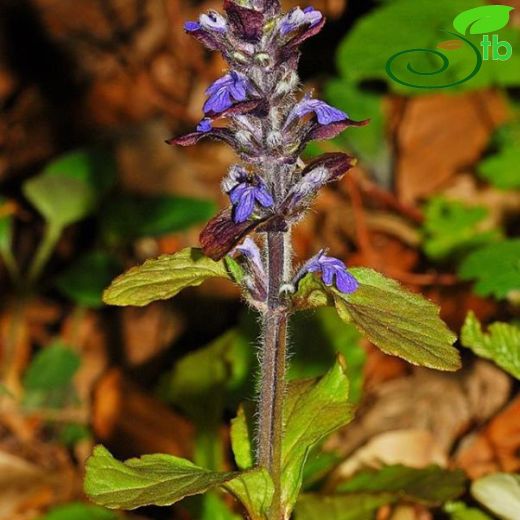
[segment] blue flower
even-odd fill
[[[228,109],[236,102],[245,101],[250,87],[250,83],[248,79],[245,75],[231,70],[229,73],[215,81],[207,90],[206,93],[209,97],[204,106],[204,113],[221,113]]]
[[[244,222],[250,217],[254,210],[256,202],[265,208],[272,207],[274,203],[273,198],[262,181],[256,177],[254,179],[241,182],[231,189],[229,196],[234,208],[233,219],[235,223],[240,223]]]
[[[314,27],[322,20],[323,16],[321,12],[312,7],[308,7],[303,10],[298,7],[296,7],[283,17],[280,23],[279,27],[281,35],[285,35],[298,29],[306,25],[310,27]]]
[[[205,29],[209,31],[213,31],[221,33],[226,33],[228,29],[227,20],[223,16],[216,12],[211,11],[207,14],[202,14],[200,17],[200,25]]]
[[[293,122],[296,118],[305,116],[310,113],[314,113],[316,116],[319,124],[326,125],[336,122],[343,121],[349,119],[349,115],[342,111],[329,105],[325,102],[317,99],[313,99],[309,97],[306,97],[296,105],[292,110],[287,119],[286,126]]]
[[[212,128],[212,124],[211,119],[207,118],[203,118],[199,123],[196,128],[198,132],[201,132],[206,133],[211,131],[213,127]]]
[[[186,21],[184,25],[184,29],[188,32],[193,32],[197,31],[201,29],[201,26],[199,22],[191,21]]]
[[[327,256],[323,249],[304,266],[304,272],[321,272],[323,283],[328,286],[336,285],[337,289],[341,292],[348,294],[355,292],[358,288],[359,284],[355,277],[350,274],[342,261],[336,258]]]

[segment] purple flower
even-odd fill
[[[198,132],[208,133],[213,129],[211,119],[207,118],[203,118],[199,123],[196,128]]]
[[[323,284],[331,287],[334,283],[339,291],[348,294],[355,292],[359,286],[359,284],[355,277],[350,274],[342,261],[333,257],[327,256],[323,250],[306,263],[303,272],[321,272]]]
[[[187,32],[193,32],[197,31],[201,29],[201,26],[199,22],[191,21],[187,21],[186,23],[185,21],[184,27]]]
[[[246,76],[235,71],[230,71],[229,73],[215,81],[207,90],[206,93],[209,97],[204,106],[204,113],[221,113],[230,108],[236,102],[246,101],[250,86],[250,82]]]
[[[274,201],[266,186],[259,178],[255,178],[238,183],[229,193],[230,199],[234,208],[233,217],[234,223],[242,223],[249,219],[254,210],[255,204],[259,203],[262,207],[267,208],[273,206]]]
[[[209,31],[214,31],[220,33],[226,33],[228,29],[227,20],[223,16],[218,13],[214,11],[211,11],[207,14],[202,14],[200,17],[200,26]]]
[[[264,269],[260,250],[256,242],[249,237],[246,237],[242,244],[241,244],[234,249],[244,256],[260,272],[263,272]]]
[[[303,10],[298,7],[296,7],[283,17],[279,25],[280,33],[284,35],[299,29],[304,26],[313,27],[320,23],[323,17],[322,13],[312,7],[308,7]]]
[[[315,114],[320,125],[325,125],[349,119],[348,115],[342,111],[329,105],[323,101],[317,99],[313,99],[309,97],[306,97],[296,105],[289,114],[286,124],[286,127],[293,122],[296,118],[305,116],[310,113],[314,113]]]
[[[236,247],[235,251],[243,256],[246,262],[246,270],[247,274],[245,278],[245,282],[254,298],[258,301],[265,301],[267,296],[266,279],[267,278],[264,267],[260,250],[254,240],[249,237],[246,237],[242,244]]]

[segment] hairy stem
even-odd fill
[[[268,289],[268,307],[263,319],[263,342],[261,354],[261,368],[258,436],[257,441],[257,461],[259,465],[267,468],[271,475],[275,486],[275,493],[270,516],[271,520],[281,520],[281,467],[283,422],[283,405],[285,389],[287,315],[287,309],[280,295],[280,289],[283,281],[288,252],[285,243],[284,232],[267,232],[267,258],[269,282]]]

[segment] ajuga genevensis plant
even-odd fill
[[[186,32],[223,56],[230,68],[208,88],[203,117],[194,132],[167,141],[170,145],[189,146],[204,138],[222,140],[234,149],[239,159],[222,181],[222,190],[229,196],[230,206],[215,216],[200,233],[200,248],[190,248],[145,262],[117,278],[105,293],[106,304],[143,306],[155,300],[171,298],[186,287],[198,285],[211,277],[224,277],[241,286],[244,299],[258,312],[262,326],[259,348],[258,399],[252,426],[242,410],[233,422],[231,436],[237,471],[213,472],[180,458],[156,453],[120,463],[104,447],[98,446],[87,463],[86,492],[94,502],[110,508],[132,509],[147,505],[169,506],[187,496],[203,493],[215,487],[227,491],[242,503],[244,516],[251,519],[280,520],[290,518],[301,490],[303,468],[310,451],[330,433],[349,422],[354,414],[348,400],[348,383],[342,358],[320,379],[286,383],[287,329],[290,315],[301,310],[333,305],[343,320],[354,324],[371,342],[385,352],[402,357],[412,363],[445,370],[455,370],[459,365],[458,353],[452,346],[455,338],[440,319],[436,305],[403,289],[399,284],[367,268],[347,268],[342,261],[321,250],[308,260],[294,261],[291,245],[291,229],[305,214],[320,189],[344,176],[354,164],[354,159],[345,153],[327,153],[306,164],[300,156],[310,141],[331,139],[350,127],[368,123],[352,121],[347,114],[302,91],[297,71],[301,44],[321,30],[326,18],[312,6],[281,12],[280,0],[224,0],[223,13],[212,11],[184,24]]]

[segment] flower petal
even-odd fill
[[[335,273],[336,275],[336,271],[333,267],[325,265],[321,265],[322,279],[325,284],[325,285],[330,286],[333,284],[334,278]]]
[[[255,189],[254,194],[256,199],[262,206],[266,208],[271,207],[275,204],[272,196],[267,190],[266,186],[259,186]]]
[[[355,277],[346,270],[341,270],[336,272],[336,286],[338,290],[344,293],[349,294],[354,292],[359,288],[359,283]]]
[[[252,214],[254,210],[255,200],[254,189],[251,188],[244,191],[242,196],[238,200],[234,207],[233,220],[237,223],[241,223],[249,219]]]

